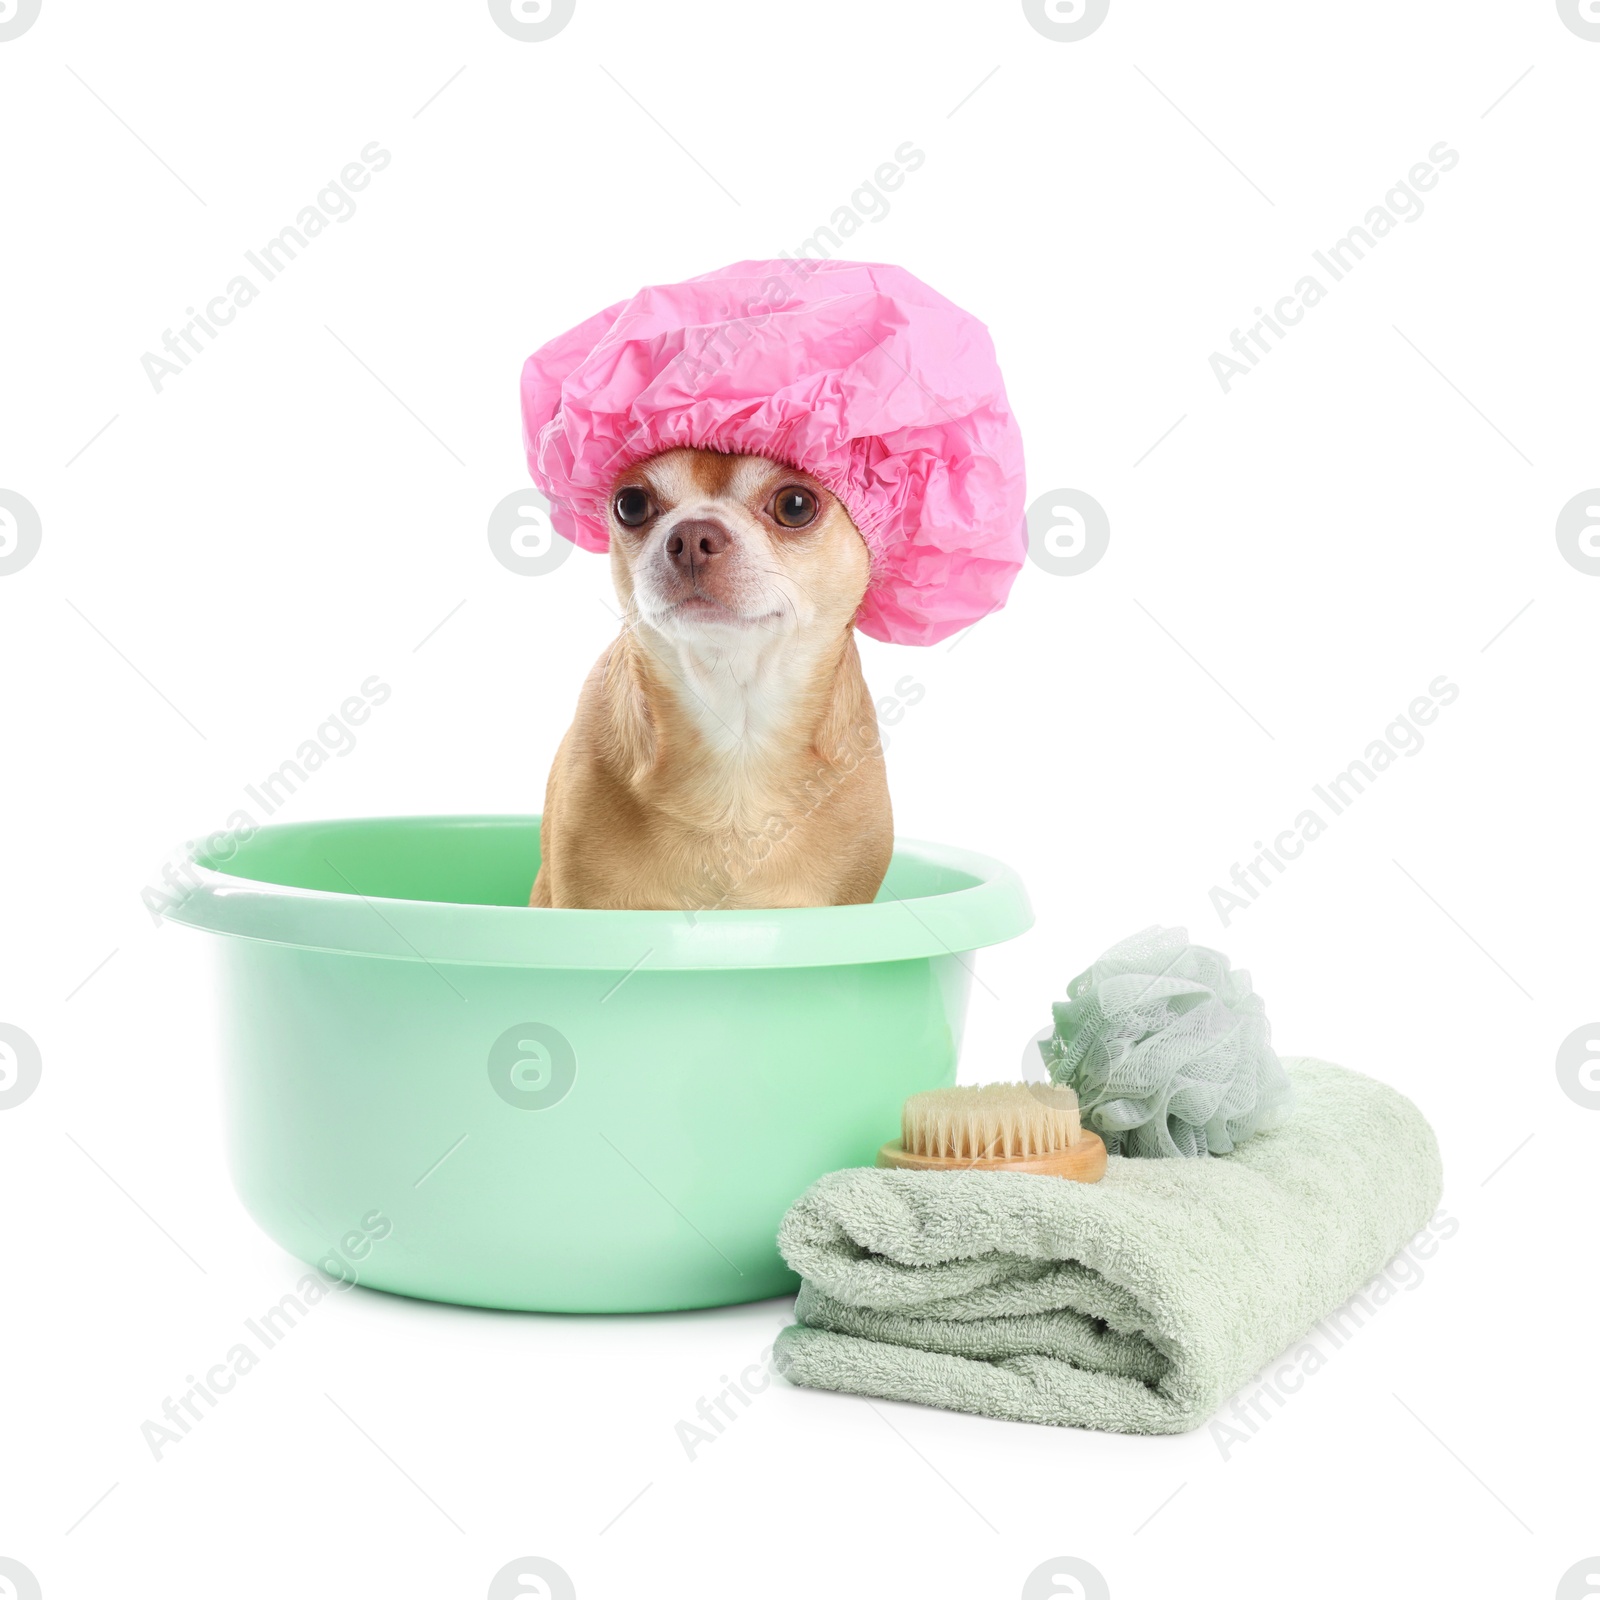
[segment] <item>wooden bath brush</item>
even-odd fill
[[[956,1087],[920,1092],[905,1100],[901,1140],[885,1144],[878,1153],[878,1167],[920,1170],[1014,1171],[1058,1176],[1082,1182],[1097,1182],[1106,1171],[1106,1148],[1098,1133],[1082,1128],[1076,1091],[1068,1087],[1046,1084],[1011,1083]]]

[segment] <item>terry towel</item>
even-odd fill
[[[1188,1159],[1112,1158],[1097,1185],[1032,1174],[848,1169],[824,1175],[791,1209],[780,1228],[779,1248],[803,1281],[794,1324],[779,1335],[776,1365],[794,1383],[1025,1421],[1135,1433],[1177,1433],[1201,1425],[1224,1399],[1370,1279],[1431,1218],[1441,1195],[1442,1171],[1435,1135],[1417,1108],[1396,1090],[1354,1072],[1313,1059],[1284,1062],[1299,1099],[1292,1120],[1222,1156]]]

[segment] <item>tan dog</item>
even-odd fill
[[[861,672],[851,624],[869,579],[869,551],[843,505],[813,478],[764,458],[679,448],[620,474],[608,500],[613,580],[624,610],[624,630],[591,671],[550,773],[541,833],[542,860],[530,904],[549,907],[703,909],[813,906],[871,901],[881,883],[892,852],[892,818],[875,712]]]

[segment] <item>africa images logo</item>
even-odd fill
[[[1380,203],[1370,207],[1363,220],[1326,248],[1312,251],[1312,257],[1329,281],[1310,271],[1274,303],[1270,312],[1260,305],[1253,308],[1256,321],[1245,330],[1233,329],[1230,341],[1232,355],[1213,351],[1208,362],[1225,395],[1230,393],[1234,379],[1247,376],[1277,347],[1267,336],[1281,343],[1311,308],[1321,303],[1333,286],[1351,273],[1401,223],[1415,223],[1425,212],[1422,195],[1436,188],[1441,174],[1452,171],[1461,156],[1443,140],[1428,150],[1428,159],[1414,164],[1404,178],[1396,181]]]

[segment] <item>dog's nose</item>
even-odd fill
[[[668,536],[665,547],[666,553],[675,568],[689,576],[714,562],[728,550],[732,542],[731,534],[721,523],[710,519],[691,519],[679,523]]]

